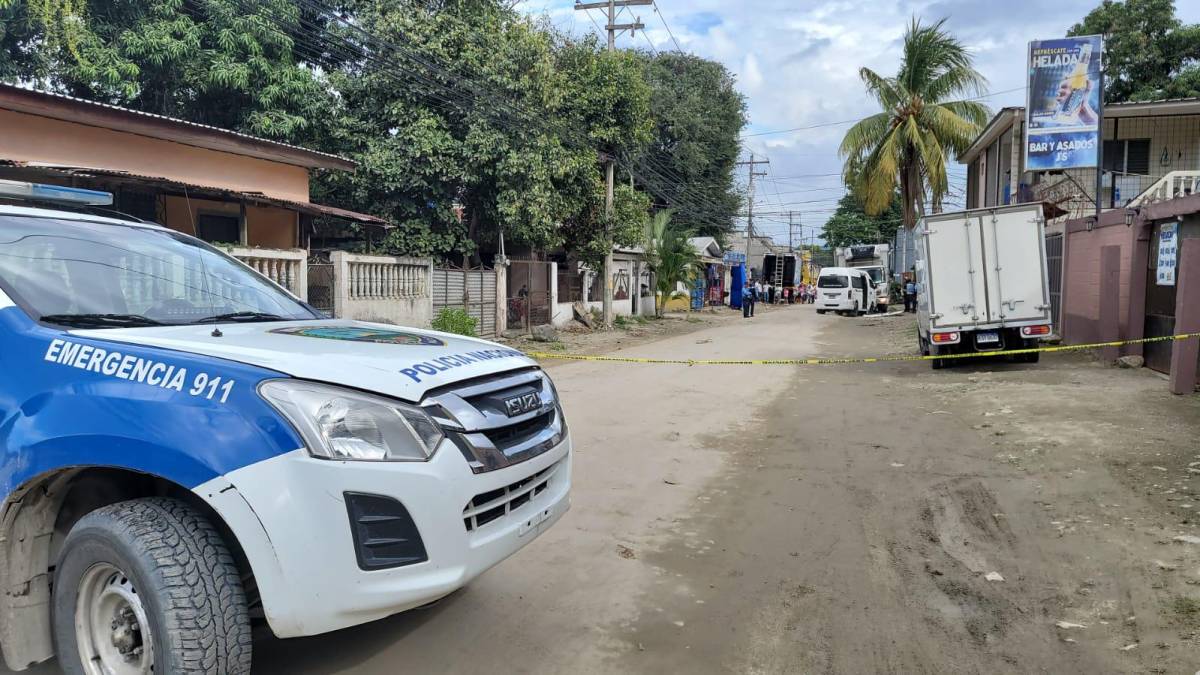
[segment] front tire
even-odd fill
[[[117,503],[88,513],[68,532],[55,571],[52,604],[53,637],[60,666],[67,675],[119,675],[147,673],[238,675],[250,673],[251,636],[247,605],[238,570],[226,545],[212,524],[199,511],[180,501],[166,498],[146,498]]]
[[[826,314],[826,310],[817,309],[816,312],[817,314],[822,315]]]

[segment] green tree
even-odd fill
[[[1110,102],[1137,101],[1200,96],[1200,24],[1184,24],[1176,17],[1174,0],[1105,0],[1068,31],[1069,36],[1101,34],[1106,36],[1105,55],[1105,101]]]
[[[884,111],[859,121],[847,131],[839,151],[846,160],[844,176],[861,200],[867,214],[879,215],[887,210],[899,185],[903,223],[912,229],[919,214],[924,212],[927,193],[935,211],[940,210],[941,201],[949,189],[946,168],[947,155],[964,151],[991,115],[985,105],[968,99],[953,100],[956,96],[978,94],[986,81],[972,66],[972,58],[962,43],[942,29],[945,19],[928,26],[914,18],[904,38],[900,66],[896,76],[886,78],[865,67],[860,70],[860,78]]]
[[[356,59],[338,62],[330,78],[340,95],[340,115],[335,125],[336,150],[361,161],[355,174],[331,175],[321,181],[321,198],[384,216],[398,226],[382,241],[383,249],[409,253],[475,253],[479,246],[494,246],[501,231],[507,243],[544,249],[564,245],[579,258],[593,263],[609,244],[598,151],[616,155],[649,142],[648,93],[638,62],[627,53],[606,53],[593,39],[573,41],[491,0],[445,4],[400,0],[379,0],[352,7],[355,29],[333,28],[350,36],[360,27],[384,44],[402,44],[409,62],[453,64],[453,72],[433,73],[442,86],[431,87],[414,83],[411,76]],[[613,237],[618,243],[637,244],[626,233],[640,233],[649,200],[624,188],[618,191]],[[454,202],[465,207],[465,223],[459,225],[452,212]],[[468,90],[454,97],[446,92],[468,79]]]
[[[887,209],[880,214],[872,215],[867,213],[857,196],[849,192],[841,198],[834,213],[823,226],[822,238],[828,247],[842,247],[854,245],[880,243],[891,239],[902,220],[902,212],[900,198],[895,194]]]
[[[283,0],[1,0],[0,11],[12,17],[0,40],[11,61],[0,69],[0,77],[25,81],[80,97],[264,136],[299,142],[313,141],[319,134],[313,125],[329,102],[330,92],[297,53],[296,36],[302,32],[302,15],[294,3]]]
[[[692,55],[675,52],[662,52],[654,56],[643,54],[645,77],[651,91],[650,112],[654,125],[652,141],[635,161],[650,168],[639,176],[664,195],[678,195],[678,203],[674,205],[674,219],[681,227],[698,235],[723,238],[734,228],[734,221],[742,207],[742,199],[733,178],[740,149],[739,135],[746,123],[746,104],[744,96],[736,90],[734,77],[722,64]]]
[[[690,289],[691,284],[702,271],[698,253],[689,241],[689,233],[681,224],[674,221],[672,210],[656,212],[645,224],[645,258],[647,266],[653,274],[656,300],[656,315],[661,315],[664,304],[673,297],[688,296],[689,290],[679,290],[680,283]]]

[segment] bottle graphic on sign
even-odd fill
[[[1066,117],[1077,115],[1083,105],[1088,94],[1088,71],[1092,54],[1092,44],[1084,43],[1080,48],[1079,60],[1075,65],[1071,73],[1065,80],[1062,88],[1068,89],[1070,93],[1060,91],[1061,104],[1057,112],[1059,116]]]

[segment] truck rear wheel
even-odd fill
[[[251,637],[247,606],[241,580],[232,556],[214,527],[202,514],[181,501],[164,498],[148,498],[122,502],[95,510],[80,519],[65,538],[54,577],[52,623],[56,652],[62,670],[70,675],[129,675],[145,673],[242,674],[250,673]]]
[[[931,365],[933,370],[943,369],[946,364],[946,359],[938,358],[934,358],[930,360]],[[928,349],[929,355],[937,357],[938,353],[938,348],[931,345]]]

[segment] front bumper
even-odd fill
[[[195,491],[212,503],[239,539],[254,572],[267,620],[279,638],[319,634],[387,617],[446,596],[521,548],[558,520],[569,507],[571,456],[569,436],[555,448],[517,465],[475,475],[456,447],[446,440],[428,463],[346,462],[315,459],[302,449],[237,470],[223,479],[235,489],[245,507],[220,484],[199,486]],[[425,562],[369,572],[360,568],[344,497],[347,492],[390,497],[402,503],[413,519],[429,557]],[[545,488],[506,513],[468,531],[463,510],[477,495],[498,490],[545,471],[551,476]]]

